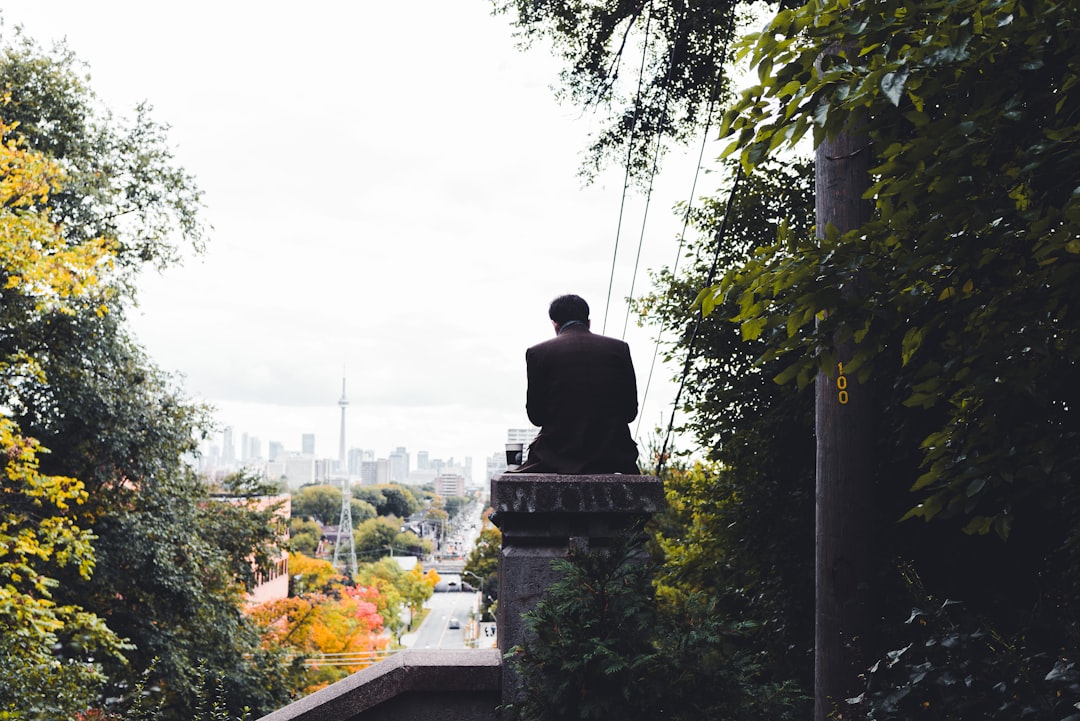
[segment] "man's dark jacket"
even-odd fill
[[[529,348],[526,353],[528,387],[526,408],[530,422],[542,428],[530,446],[527,460],[518,472],[574,474],[639,473],[637,465],[638,451],[627,425],[636,417],[638,409],[636,379],[628,345],[622,341],[591,333],[584,324],[572,324],[564,327],[556,337]]]

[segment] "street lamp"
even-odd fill
[[[468,575],[472,576],[477,579],[480,583],[480,589],[481,605],[484,599],[483,590],[484,578],[472,572],[464,569],[461,571],[462,575]]]
[[[475,626],[474,626],[476,634],[475,643],[479,644],[480,625],[483,615],[483,607],[484,599],[483,590],[484,578],[468,570],[462,569],[461,574],[472,576],[480,582],[480,596],[476,610],[476,616],[474,620]]]
[[[484,605],[484,576],[477,575],[471,571],[466,571],[463,569],[460,570],[462,575],[468,574],[478,581],[480,581],[480,601],[482,608]]]

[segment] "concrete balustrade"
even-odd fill
[[[620,534],[649,519],[664,506],[662,481],[652,476],[519,474],[505,473],[490,480],[493,520],[504,536],[499,562],[498,650],[407,650],[264,717],[264,721],[497,721],[499,705],[516,700],[521,688],[512,660],[503,660],[506,653],[526,640],[526,630],[520,615],[532,609],[556,576],[550,561],[565,557],[571,548],[587,550],[606,547]]]

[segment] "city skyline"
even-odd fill
[[[303,456],[322,461],[342,462],[340,457],[319,452],[318,437],[316,433],[302,433],[298,444],[293,445],[276,438],[267,439],[233,426],[227,426],[201,444],[200,451],[204,459],[239,464],[249,461],[273,461],[280,455]],[[470,456],[458,455],[446,457],[433,455],[425,448],[411,449],[402,445],[395,445],[391,450],[384,453],[379,449],[346,444],[345,457],[346,465],[356,452],[362,453],[367,460],[391,460],[394,455],[403,451],[407,454],[410,471],[442,466],[462,467],[476,461]],[[312,451],[308,451],[305,446],[310,440],[313,444]]]

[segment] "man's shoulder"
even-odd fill
[[[569,331],[543,341],[529,347],[528,352],[533,353],[555,352],[588,346],[597,347],[597,346],[624,347],[628,348],[628,344],[621,340],[584,330],[582,331]]]

